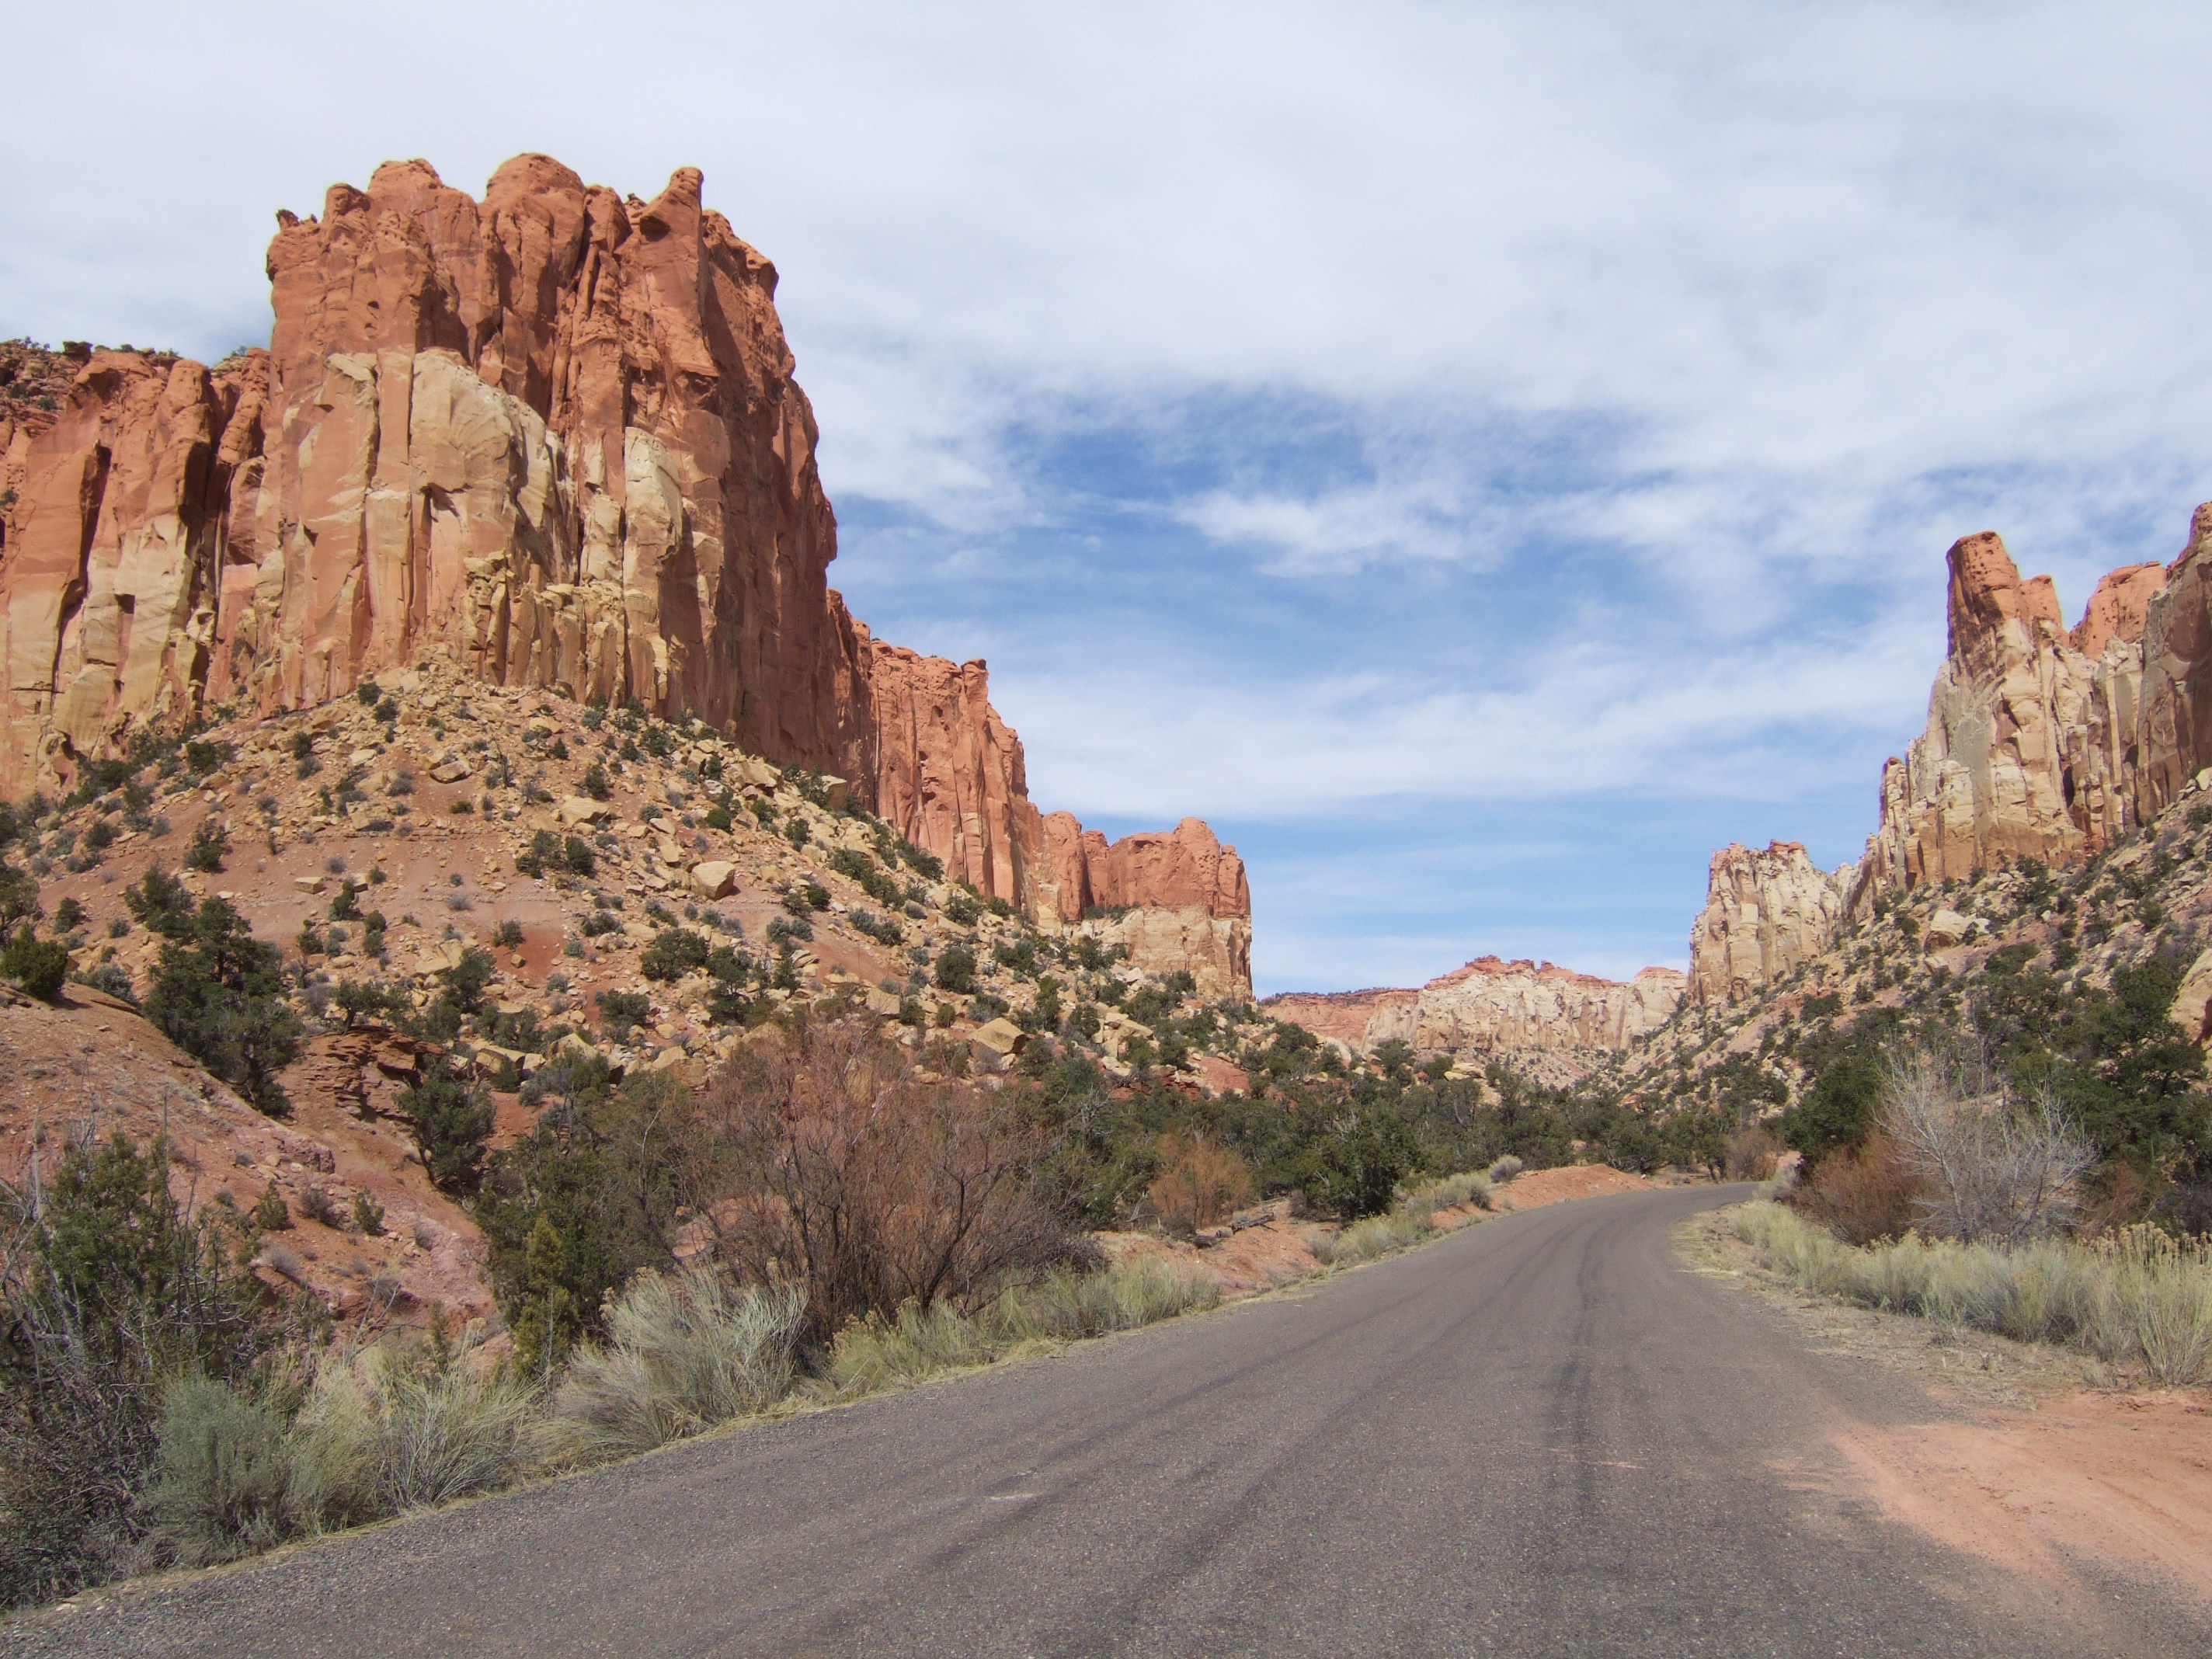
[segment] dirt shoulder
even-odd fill
[[[1731,1209],[1698,1216],[1674,1230],[1677,1251],[1687,1268],[1753,1296],[1793,1322],[1815,1351],[1863,1359],[1913,1377],[1941,1408],[1927,1421],[1884,1428],[1856,1423],[1836,1431],[1832,1446],[1884,1515],[1942,1543],[2037,1578],[2069,1595],[2094,1597],[2098,1577],[2112,1573],[2212,1603],[2212,1390],[2141,1389],[2089,1357],[1906,1316],[1888,1314],[1806,1292],[1763,1266],[1730,1229]]]

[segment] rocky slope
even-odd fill
[[[458,1319],[492,1319],[484,1240],[463,1206],[431,1186],[395,1095],[444,1053],[459,1054],[495,1092],[501,1146],[536,1121],[520,1086],[551,1060],[598,1054],[618,1073],[664,1069],[696,1084],[781,1010],[876,1018],[907,1045],[925,1072],[1002,1079],[1038,1033],[1119,1081],[1156,1080],[1194,1094],[1243,1085],[1245,1062],[1277,1034],[1249,1002],[1121,948],[1142,910],[1039,925],[971,887],[819,775],[775,767],[696,720],[665,721],[483,681],[441,662],[386,674],[344,699],[222,721],[126,778],[41,813],[9,852],[35,878],[49,923],[67,918],[74,972],[109,989],[72,982],[58,1007],[0,993],[1,1177],[21,1174],[37,1145],[119,1128],[142,1139],[166,1124],[179,1151],[179,1193],[250,1211],[273,1186],[293,1218],[257,1265],[273,1289],[305,1285],[349,1321],[409,1321],[435,1303]],[[184,874],[193,891],[227,895],[263,939],[283,945],[308,1041],[283,1078],[293,1109],[274,1123],[175,1050],[121,998],[147,991],[161,943],[132,921],[122,894],[153,865],[176,872],[187,846],[210,826],[228,839],[221,870]],[[1132,841],[1170,896],[1203,911],[1224,867],[1200,825]],[[448,972],[472,949],[491,953],[483,1009],[443,1042],[396,1029],[429,1006]],[[653,968],[655,946],[678,934],[744,953],[750,1012],[717,1002],[726,988],[693,961]],[[377,989],[398,1013],[347,1013],[348,988]],[[364,1194],[386,1215],[380,1233],[362,1229],[353,1206]]]
[[[1551,964],[1488,956],[1414,989],[1378,989],[1334,994],[1292,994],[1267,999],[1263,1011],[1364,1054],[1386,1041],[1404,1042],[1423,1060],[1448,1054],[1459,1067],[1477,1072],[1495,1059],[1540,1082],[1564,1085],[1660,1028],[1672,1016],[1684,993],[1685,976],[1677,970],[1648,967],[1627,982],[1612,981]]]
[[[816,428],[774,305],[776,270],[703,203],[702,175],[686,167],[650,203],[592,185],[548,156],[520,155],[498,169],[479,203],[418,161],[386,163],[363,189],[332,185],[319,217],[282,213],[267,260],[276,318],[270,346],[214,366],[132,350],[78,353],[58,410],[51,355],[9,357],[41,390],[0,428],[1,796],[71,787],[88,759],[219,705],[270,714],[326,706],[377,674],[433,665],[492,685],[697,719],[750,755],[851,781],[866,807],[972,886],[1049,923],[1073,923],[1097,906],[1157,911],[1131,928],[1132,946],[1229,991],[1249,990],[1249,901],[1240,862],[1199,823],[1109,847],[1071,822],[1051,829],[1028,798],[1021,743],[989,704],[986,665],[934,659],[874,640],[826,584],[836,526],[815,464]]]

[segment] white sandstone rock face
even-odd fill
[[[1487,955],[1418,989],[1272,997],[1267,1010],[1362,1053],[1392,1038],[1405,1042],[1423,1055],[1445,1054],[1474,1065],[1492,1058],[1510,1060],[1545,1080],[1571,1078],[1663,1024],[1681,1000],[1686,977],[1675,969],[1647,967],[1628,981],[1614,981],[1526,959],[1509,962]],[[1538,1059],[1556,1063],[1531,1067]]]
[[[1851,867],[1826,873],[1814,865],[1802,843],[1777,842],[1759,851],[1735,843],[1714,854],[1710,868],[1708,901],[1692,928],[1687,995],[1694,1003],[1721,1004],[1735,1001],[1780,978],[1826,947],[1843,912]]]
[[[2104,578],[2077,629],[2067,632],[2050,578],[2021,579],[2000,537],[1987,532],[1961,539],[1949,550],[1949,653],[1931,693],[1928,726],[1903,758],[1887,763],[1881,782],[1880,825],[1869,842],[1849,899],[1852,915],[1863,914],[1881,893],[1911,890],[2026,856],[2066,863],[2094,853],[2136,825],[2146,627],[2162,605],[2166,571],[2156,563],[2126,567]]]

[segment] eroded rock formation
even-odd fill
[[[0,650],[9,675],[0,712],[0,793],[67,783],[77,766],[133,731],[234,696],[263,711],[319,704],[399,665],[442,660],[498,685],[553,688],[704,720],[754,754],[854,780],[871,806],[986,894],[1071,921],[1058,845],[1027,797],[1019,738],[989,705],[985,665],[933,659],[872,640],[826,582],[836,526],[815,464],[817,428],[775,307],[775,268],[702,203],[701,173],[682,168],[651,203],[591,185],[550,157],[524,155],[500,167],[479,203],[418,161],[385,164],[363,190],[335,185],[315,219],[283,213],[267,259],[276,316],[270,346],[216,367],[125,351],[91,355],[52,424],[0,431],[0,483],[15,494],[0,525]],[[1249,950],[1242,867],[1199,826],[1216,873],[1194,888],[1180,864],[1108,849],[1080,902],[1240,921]],[[1227,939],[1205,957],[1249,988],[1243,953]]]
[[[1932,691],[1927,729],[1902,759],[1887,763],[1882,780],[1881,819],[1860,870],[1863,891],[1912,888],[2016,857],[2072,860],[2133,827],[2144,623],[2164,575],[2158,566],[2133,566],[2106,577],[2078,629],[2068,633],[2049,577],[2023,580],[1998,536],[1989,532],[1961,539],[1949,550],[1949,652]]]
[[[1682,999],[1686,975],[1672,969],[1646,967],[1628,981],[1613,981],[1544,963],[1485,956],[1415,990],[1382,989],[1328,995],[1289,994],[1269,999],[1265,1010],[1363,1052],[1392,1038],[1406,1042],[1420,1055],[1448,1054],[1474,1066],[1492,1058],[1505,1059],[1548,1080],[1576,1075],[1665,1024]]]
[[[1931,693],[1927,727],[1903,757],[1886,762],[1881,782],[1879,824],[1843,888],[1843,915],[1863,918],[1882,897],[2022,858],[2063,864],[2087,857],[2158,815],[2212,762],[2212,503],[2196,509],[2187,546],[2172,564],[2133,563],[2106,574],[2070,631],[2049,577],[2022,578],[2000,537],[1989,532],[1962,538],[1948,550],[1948,653]],[[1802,942],[1837,881],[1814,870],[1759,866],[1769,856],[1732,848],[1715,855],[1711,897],[1692,932],[1692,997],[1698,1000],[1735,1000],[1785,972],[1805,957]]]
[[[1692,1002],[1732,1001],[1784,975],[1826,947],[1843,912],[1851,868],[1825,873],[1814,865],[1801,843],[1774,842],[1759,851],[1735,843],[1716,853],[1710,864],[1708,902],[1692,927],[1686,994]]]

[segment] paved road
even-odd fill
[[[1423,1250],[1296,1292],[839,1412],[814,1414],[295,1553],[0,1629],[0,1652],[274,1656],[853,1656],[2002,1655],[2212,1651],[2205,1630],[2111,1585],[2087,1620],[2051,1620],[2015,1583],[1881,1519],[1821,1469],[1816,1449],[1836,1424],[1923,1420],[1934,1408],[1911,1385],[1850,1360],[1814,1355],[1753,1298],[1681,1269],[1667,1248],[1672,1224],[1736,1194],[1705,1188],[1584,1200],[1492,1222]]]

